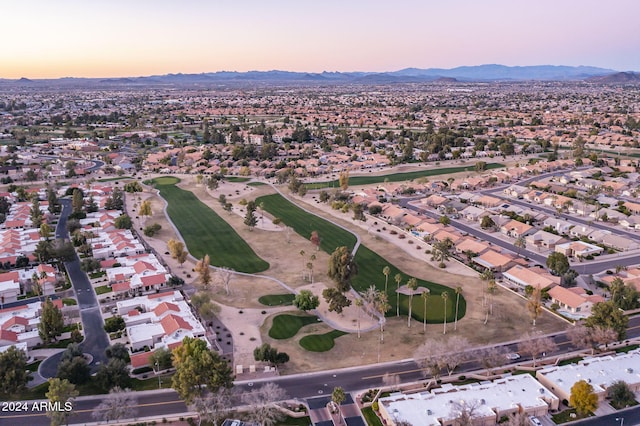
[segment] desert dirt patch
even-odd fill
[[[363,243],[403,271],[406,276],[413,276],[452,287],[460,286],[467,301],[467,313],[457,324],[457,331],[453,332],[454,324],[447,324],[447,334],[443,336],[443,324],[427,324],[427,333],[423,333],[423,325],[413,320],[411,329],[407,327],[407,317],[388,317],[383,342],[379,344],[380,334],[376,329],[362,334],[359,340],[356,334],[355,311],[349,309],[342,315],[327,312],[320,306],[320,313],[344,328],[351,327],[354,333],[337,338],[335,347],[329,353],[315,353],[304,350],[297,342],[305,335],[325,333],[332,330],[326,324],[316,324],[304,327],[293,339],[275,340],[267,336],[272,316],[280,312],[295,309],[291,307],[268,308],[256,300],[263,295],[287,292],[280,285],[268,279],[235,275],[231,282],[231,294],[227,295],[221,287],[215,286],[210,290],[214,299],[223,306],[222,320],[233,335],[236,363],[251,362],[253,349],[263,342],[268,342],[289,354],[292,360],[280,370],[285,373],[318,370],[410,358],[417,346],[427,341],[436,342],[455,333],[466,337],[472,344],[485,345],[494,342],[515,340],[530,331],[546,333],[566,327],[564,322],[546,313],[540,317],[534,330],[526,313],[525,300],[503,288],[493,297],[493,312],[485,326],[485,285],[474,272],[463,266],[451,263],[446,270],[431,266],[427,255],[422,254],[426,245],[417,241],[413,243],[377,232],[374,223],[356,223],[346,215],[337,213],[324,205],[316,203],[313,197],[316,193],[311,192],[303,199],[290,197],[318,215],[332,219],[360,235]],[[251,232],[243,223],[242,212],[232,213],[224,211],[217,198],[222,193],[236,206],[243,197],[248,201],[274,192],[269,186],[252,187],[242,183],[224,183],[214,192],[196,184],[193,176],[181,176],[180,187],[193,191],[196,196],[227,221],[271,267],[263,275],[275,277],[296,290],[311,284],[302,278],[309,254],[314,253],[317,258],[314,263],[314,294],[321,294],[321,283],[330,281],[325,274],[329,256],[295,233],[256,228]],[[163,227],[157,237],[147,239],[160,255],[166,251],[166,241],[177,236],[163,213],[164,202],[153,192],[144,192],[141,199],[150,198],[154,215],[146,220],[146,224],[157,222]],[[172,259],[165,257],[173,271],[190,283],[195,283],[194,259],[189,259],[182,268]],[[361,316],[361,328],[365,329],[364,321],[367,316],[364,312]],[[191,279],[185,279],[187,272],[192,275]],[[272,220],[265,213],[265,221]],[[384,276],[380,270],[380,279],[384,281]],[[238,314],[237,309],[243,309],[243,314]]]

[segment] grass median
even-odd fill
[[[183,190],[175,185],[179,182],[178,178],[167,176],[153,179],[153,184],[160,191],[160,195],[168,202],[167,213],[185,241],[188,251],[196,258],[201,259],[205,254],[209,254],[212,265],[228,267],[240,272],[255,273],[264,271],[269,268],[269,263],[258,257],[245,240],[240,237],[232,227],[210,208],[199,200],[192,192]]]

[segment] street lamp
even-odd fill
[[[616,418],[616,421],[620,421],[620,426],[623,426],[624,424],[624,418]]]
[[[159,374],[159,364],[157,360],[155,363],[155,365],[157,370],[156,373],[158,376],[159,389],[161,389],[161,378]]]

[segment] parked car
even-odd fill
[[[507,359],[512,360],[517,360],[521,358],[521,356],[517,353],[508,353],[506,356]]]

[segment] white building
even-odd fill
[[[572,385],[581,380],[589,382],[601,401],[605,398],[607,388],[618,381],[624,381],[632,391],[636,392],[640,390],[640,349],[625,354],[585,359],[576,364],[549,367],[537,371],[536,378],[558,396],[559,398],[569,400]]]
[[[398,421],[403,420],[415,425],[442,426],[454,425],[460,414],[458,410],[462,407],[473,408],[474,425],[495,425],[501,417],[521,413],[538,416],[546,415],[549,409],[556,410],[559,405],[559,398],[530,375],[518,375],[503,378],[490,382],[456,386],[446,384],[439,388],[431,391],[412,394],[395,393],[388,397],[379,399],[380,412],[387,425],[395,425]]]

